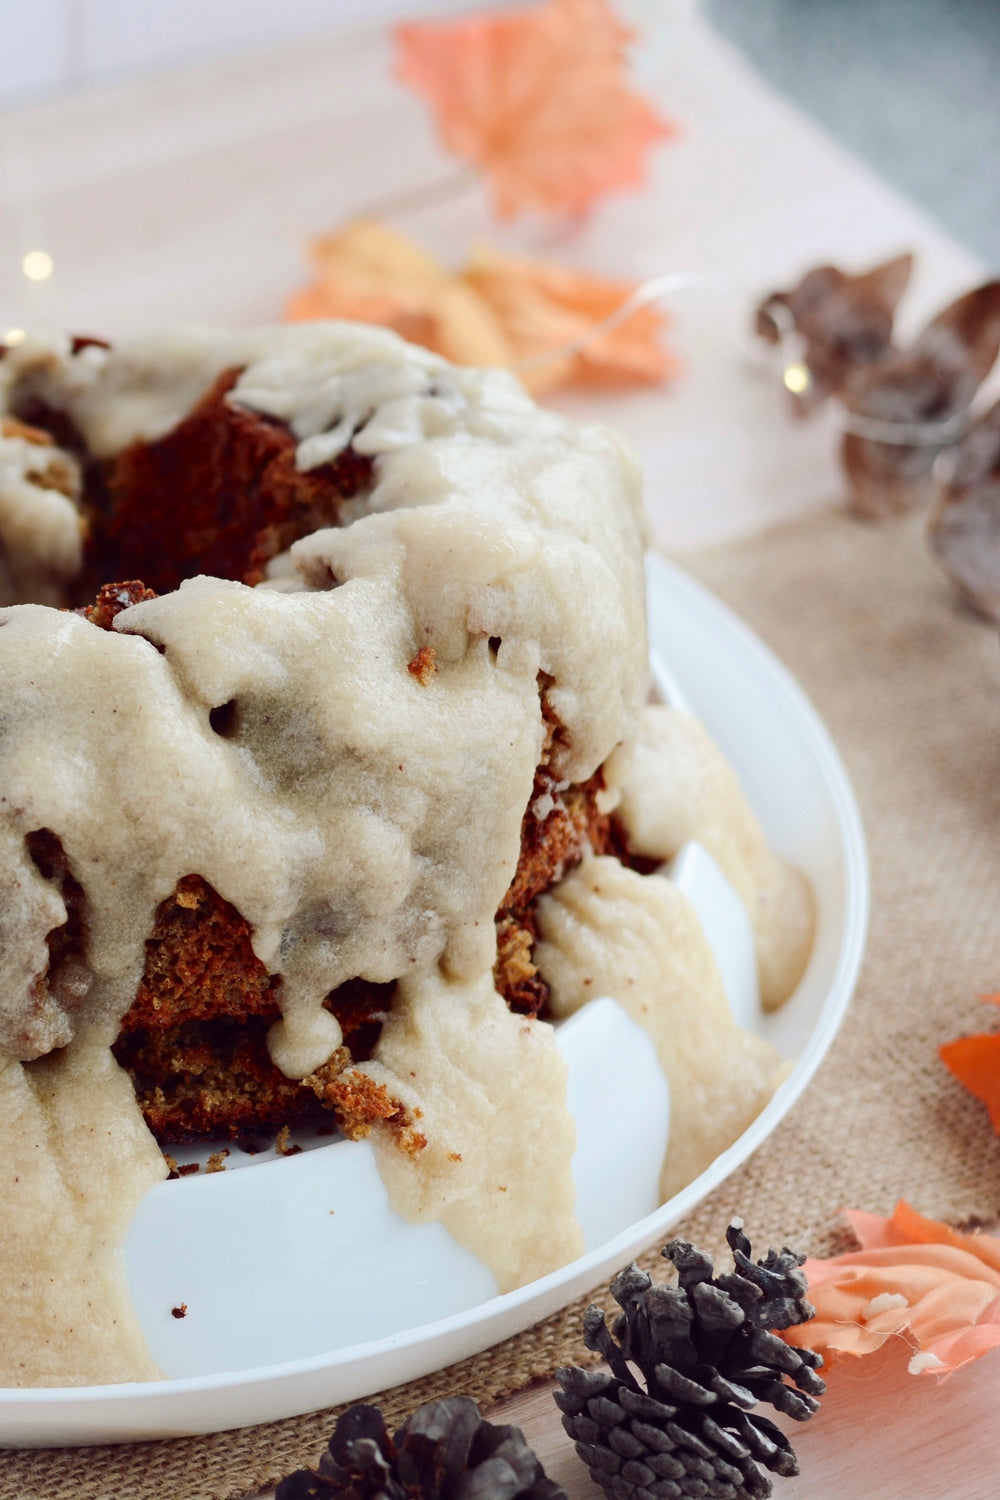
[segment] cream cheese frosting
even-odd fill
[[[637,787],[634,752],[647,685],[642,514],[637,466],[615,435],[540,411],[508,374],[456,369],[382,331],[332,323],[231,334],[192,329],[73,353],[67,340],[29,338],[0,361],[0,400],[27,392],[69,417],[99,459],[170,432],[227,369],[241,370],[227,399],[290,426],[300,469],[326,463],[349,444],[375,461],[372,489],[351,503],[345,524],[298,541],[257,588],[204,576],[120,613],[109,632],[42,602],[0,609],[0,1139],[27,1139],[32,1168],[0,1175],[0,1276],[29,1279],[34,1243],[45,1234],[49,1261],[66,1267],[32,1333],[0,1300],[0,1383],[53,1383],[48,1337],[88,1288],[110,1313],[90,1346],[67,1352],[59,1382],[148,1376],[121,1293],[112,1290],[124,1215],[161,1167],[110,1047],[136,989],[156,908],[189,873],[199,874],[251,924],[254,952],[280,982],[281,1017],[268,1036],[272,1059],[291,1078],[320,1068],[342,1039],[322,1000],[349,977],[397,983],[397,997],[368,1070],[419,1119],[426,1147],[406,1156],[376,1132],[375,1148],[395,1208],[408,1219],[438,1218],[513,1288],[579,1253],[570,1169],[574,1141],[563,1072],[550,1024],[512,1015],[493,989],[494,915],[517,866],[521,829],[544,739],[539,680],[563,728],[552,769],[570,783],[606,766],[606,808],[629,794],[627,826],[646,829],[656,858],[665,842]],[[678,964],[713,995],[686,1052],[702,1052],[725,1005],[699,933],[665,913],[664,884],[597,861],[627,922],[605,933],[601,964],[611,994],[642,948],[645,1005],[661,1005],[657,974]],[[85,902],[86,951],[49,972],[47,939],[67,918],[63,895],[33,864],[26,839],[43,828],[57,837]],[[565,1010],[580,1002],[562,910],[593,930],[598,892],[589,863],[550,907],[543,947]],[[735,1134],[766,1095],[776,1062],[747,1042],[757,1100],[729,1123]],[[655,1034],[665,1060],[687,1005],[670,1000]],[[94,1144],[111,1110],[120,1170],[105,1180],[106,1147]],[[44,1209],[49,1179],[88,1213]],[[437,670],[420,680],[406,666],[426,646]],[[668,1186],[705,1155],[696,1143],[688,1165],[671,1169]],[[745,1067],[735,1041],[720,1067]],[[82,1253],[92,1280],[72,1279]],[[79,1149],[65,1149],[67,1118]]]
[[[80,473],[75,459],[57,449],[44,435],[18,421],[0,416],[0,602],[30,601],[59,604],[62,586],[78,572],[82,561],[82,529],[75,497],[80,491]]]

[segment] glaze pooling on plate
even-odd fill
[[[745,904],[755,935],[762,1001],[768,1010],[782,1004],[794,990],[808,962],[815,930],[812,889],[800,871],[773,852],[732,766],[695,716],[669,703],[647,706],[640,716],[637,743],[629,749],[621,786],[620,813],[635,852],[661,861],[670,860],[693,838],[710,852]]]
[[[671,1095],[670,1140],[661,1175],[661,1198],[665,1201],[692,1180],[751,1123],[772,1093],[781,1062],[771,1045],[735,1022],[714,955],[690,900],[673,882],[655,875],[643,876],[606,857],[589,857],[539,902],[539,964],[552,987],[552,1012],[557,1016],[572,1015],[596,993],[614,995],[652,1039]]]

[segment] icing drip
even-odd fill
[[[590,858],[538,902],[538,923],[541,939],[534,957],[551,987],[553,1014],[566,1017],[595,996],[613,996],[649,1034],[670,1087],[671,1117],[669,1144],[660,1181],[664,1200],[692,1180],[751,1123],[772,1094],[785,1064],[769,1044],[734,1023],[715,962],[694,910],[684,894],[660,875],[641,876],[608,857]]]
[[[60,587],[78,572],[82,559],[82,537],[80,517],[74,497],[80,492],[80,477],[77,462],[29,428],[0,416],[0,604],[28,601],[57,604],[60,600]]]
[[[120,635],[100,631],[78,617],[31,606],[0,614],[0,691],[5,725],[0,764],[15,830],[53,829],[86,896],[88,919],[87,963],[93,976],[122,982],[123,1009],[131,1002],[157,906],[186,873],[197,872],[254,925],[254,948],[270,972],[282,975],[283,1045],[304,1048],[301,1072],[314,1070],[317,1014],[327,993],[354,975],[385,983],[419,965],[469,977],[492,965],[492,916],[517,865],[520,815],[528,799],[543,737],[534,675],[510,673],[481,640],[422,687],[405,669],[414,649],[395,591],[366,583],[327,594],[282,594],[204,579],[119,615]],[[26,889],[22,862],[0,871],[0,882],[25,904],[41,950],[44,932],[59,924],[59,897],[37,877]],[[77,1011],[62,1008],[51,1033],[37,1016],[22,1055],[33,1056],[65,1041]],[[33,995],[6,991],[4,1015],[30,1016]],[[211,710],[232,703],[224,735],[213,730]],[[103,747],[116,722],[126,727],[110,756]]]
[[[550,1271],[583,1252],[583,1238],[573,1214],[575,1194],[570,1173],[576,1132],[565,1103],[566,1069],[549,1025],[512,1014],[487,977],[467,985],[432,976],[401,981],[399,997],[385,1024],[372,1062],[362,1068],[404,1102],[428,1145],[407,1157],[388,1140],[375,1138],[379,1166],[396,1210],[412,1222],[438,1221],[493,1270],[502,1293]]]
[[[267,1045],[272,1061],[287,1077],[301,1079],[324,1065],[343,1041],[342,1029],[336,1019],[328,1012],[306,1004],[303,1016],[292,1012],[286,997],[284,1014],[281,1020],[274,1022],[268,1032]]]
[[[732,768],[697,719],[664,705],[649,705],[642,711],[634,757],[626,770],[621,752],[612,759],[622,781],[619,812],[634,852],[666,862],[686,843],[696,839],[710,852],[745,903],[755,933],[762,1002],[771,1010],[788,998],[802,977],[811,952],[815,923],[814,897],[804,876],[772,851]]]
[[[121,1250],[127,1225],[142,1195],[166,1174],[166,1164],[136,1110],[131,1081],[118,1067],[105,1044],[80,1044],[26,1067],[16,1062],[0,1063],[0,1117],[4,1146],[0,1162],[0,1265],[3,1269],[3,1294],[0,1298],[0,1386],[61,1386],[82,1377],[95,1384],[154,1378],[161,1374],[149,1356],[128,1296]]]

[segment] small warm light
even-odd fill
[[[784,385],[794,395],[801,395],[808,389],[811,383],[810,372],[804,364],[796,362],[784,368],[782,377]]]
[[[23,274],[32,281],[44,281],[50,277],[54,268],[52,257],[46,252],[42,250],[35,250],[27,253],[23,258],[21,263]]]
[[[26,330],[19,328],[10,328],[4,333],[2,343],[8,347],[14,347],[24,342],[26,338]]]

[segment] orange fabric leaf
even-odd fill
[[[472,16],[455,22],[402,24],[396,28],[400,77],[430,99],[445,146],[483,172],[492,184],[497,212],[506,218],[529,208],[582,214],[604,191],[641,182],[645,149],[674,132],[674,127],[627,87],[624,48],[632,35],[616,16],[608,0],[544,0],[529,9]]]
[[[939,1057],[964,1087],[987,1106],[994,1131],[1000,1135],[1000,1034],[983,1033],[960,1038],[939,1047]],[[987,1003],[1000,1004],[1000,993],[982,995],[978,997]]]
[[[559,386],[600,387],[661,383],[677,369],[660,340],[665,316],[652,306],[639,309],[613,329],[597,336],[577,351],[547,359],[549,352],[582,339],[623,304],[635,287],[631,283],[594,277],[553,263],[504,255],[484,245],[477,249],[463,275],[464,281],[481,295],[493,311],[518,361],[533,361],[518,373],[534,393]]]
[[[827,1364],[846,1354],[865,1355],[882,1346],[890,1337],[902,1337],[915,1349],[910,1372],[943,1375],[1000,1345],[1000,1239],[980,1233],[965,1234],[922,1216],[902,1200],[889,1219],[855,1210],[846,1213],[861,1249],[828,1259],[808,1259],[803,1267],[816,1316],[809,1322],[783,1331],[785,1341],[821,1352]]]
[[[591,387],[660,383],[674,371],[675,363],[659,340],[665,317],[653,308],[641,309],[579,351],[528,363],[582,337],[622,304],[634,287],[630,283],[593,277],[555,264],[507,256],[486,246],[479,249],[464,272],[449,272],[406,236],[375,221],[359,221],[314,243],[311,254],[318,279],[291,298],[285,315],[291,320],[345,318],[379,323],[459,364],[513,368],[535,396],[568,385]]]
[[[438,263],[409,238],[374,220],[358,220],[336,233],[313,242],[310,253],[318,279],[311,286],[291,297],[285,313],[290,321],[337,318],[369,322],[387,327],[459,364],[507,366],[515,357],[495,316],[480,296]]]

